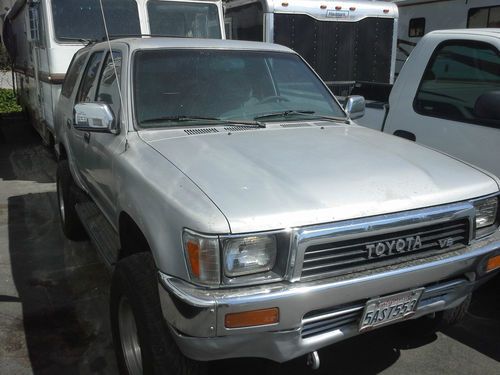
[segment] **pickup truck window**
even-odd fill
[[[478,118],[475,108],[478,100],[483,95],[500,90],[500,53],[496,48],[487,43],[472,41],[451,41],[445,42],[438,46],[425,71],[414,101],[414,108],[416,112],[423,115],[470,123],[491,125],[490,119]]]
[[[227,120],[253,120],[257,117],[271,113],[287,111],[307,111],[315,114],[300,115],[299,119],[316,118],[322,116],[345,117],[345,114],[321,81],[297,55],[288,53],[264,53],[252,51],[184,50],[164,50],[138,51],[134,57],[134,100],[136,120],[138,127],[180,126],[173,119],[183,116],[190,117],[209,117]],[[284,121],[278,116],[274,121]]]
[[[105,36],[105,32],[101,9],[99,0],[52,0],[52,10],[55,34],[57,39],[61,41],[85,39],[92,40],[102,40]],[[133,0],[106,0],[101,2],[103,3],[103,8],[106,18],[108,29],[110,35],[140,35],[141,31],[140,26],[137,3]]]
[[[79,90],[76,99],[76,103],[85,102],[89,102],[93,101],[93,93],[95,89],[97,81],[98,73],[101,62],[103,58],[103,52],[95,52],[90,58],[80,84]]]
[[[121,67],[122,57],[121,53],[117,51],[113,51],[113,58],[111,58],[111,54],[109,52],[104,63],[98,87],[96,95],[96,101],[108,104],[111,108],[116,117],[118,117],[120,113],[121,103],[119,88],[119,84],[121,76]],[[114,72],[116,67],[116,73]]]
[[[155,0],[150,0],[147,4],[151,33],[152,35],[185,37],[206,38],[221,39],[219,14],[217,5],[213,3],[189,3]]]

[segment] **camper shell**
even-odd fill
[[[231,39],[262,41],[280,44],[291,48],[303,56],[329,86],[338,87],[358,81],[393,83],[394,78],[398,23],[398,10],[395,4],[378,1],[344,1],[328,2],[317,0],[292,0],[288,1],[258,0],[234,0],[227,3],[225,7],[225,23],[227,37]]]
[[[143,35],[160,35],[224,39],[223,14],[222,2],[218,0],[199,1],[189,0],[111,0],[103,1],[104,8],[101,12],[98,0],[17,0],[6,15],[3,28],[3,40],[11,58],[15,75],[14,84],[19,103],[30,117],[34,126],[47,144],[53,143],[54,123],[54,113],[66,72],[75,53],[84,46],[95,41],[105,40],[105,31],[101,15],[105,13],[108,31],[111,38]]]

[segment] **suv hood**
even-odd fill
[[[140,131],[141,138],[173,163],[208,195],[226,217],[233,233],[253,232],[323,223],[416,209],[475,198],[499,191],[496,182],[484,173],[461,162],[403,139],[353,125],[326,125],[309,127],[256,129],[210,134],[188,135],[178,130]]]

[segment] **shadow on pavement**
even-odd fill
[[[8,224],[8,247],[12,277],[19,297],[0,296],[0,302],[20,302],[22,307],[22,326],[14,330],[15,342],[25,342],[33,374],[115,374],[116,368],[108,322],[108,302],[109,274],[98,258],[94,250],[87,242],[77,243],[65,239],[60,228],[55,189],[45,183],[54,183],[56,166],[53,155],[41,142],[37,134],[25,123],[3,123],[0,127],[2,134],[0,149],[0,179],[15,180],[10,184],[12,191],[5,191],[9,197],[7,202]],[[16,353],[8,353],[9,349],[19,350],[19,345],[2,345],[8,356]],[[22,194],[26,186],[35,194]]]
[[[0,178],[6,181],[13,180],[17,180],[34,181],[42,183],[54,182],[54,177],[55,169],[47,168],[47,162],[53,164],[54,160],[54,154],[46,147],[41,142],[41,138],[31,125],[20,114],[12,115],[0,115]]]
[[[24,331],[29,357],[34,374],[83,373],[114,373],[105,369],[110,360],[114,361],[108,325],[107,296],[109,280],[107,272],[87,243],[71,243],[64,240],[60,231],[56,208],[56,193],[43,193],[12,197],[8,200],[9,216],[9,245],[12,273],[22,306]]]
[[[500,362],[500,274],[475,291],[473,298],[467,317],[461,324],[446,330],[443,333],[452,338],[499,362]]]

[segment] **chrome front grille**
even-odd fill
[[[345,274],[355,271],[362,271],[390,264],[394,264],[406,261],[455,250],[466,245],[469,240],[469,221],[466,217],[462,219],[405,230],[395,230],[388,233],[370,236],[362,236],[354,239],[330,241],[324,243],[312,245],[306,248],[304,255],[301,280]],[[369,257],[369,249],[380,243],[386,243],[400,239],[413,238],[418,236],[421,240],[421,246],[417,249],[399,252],[392,250],[390,254],[379,257]],[[450,242],[454,245],[449,246]]]

